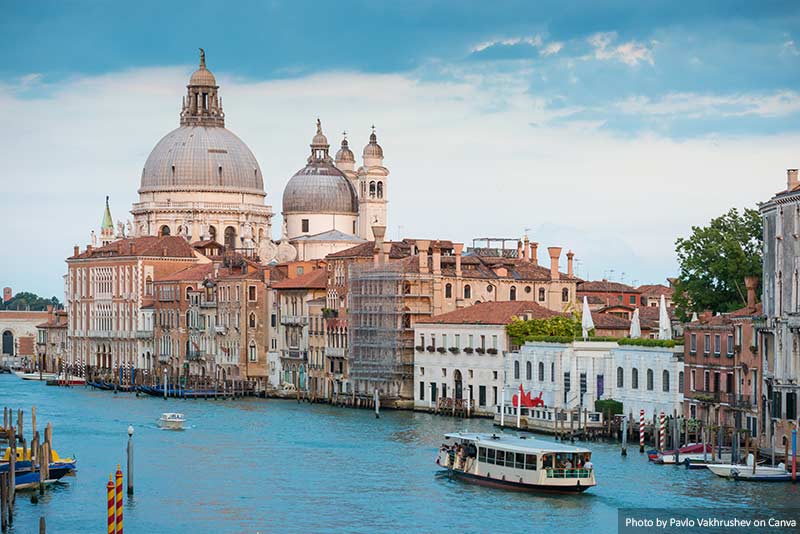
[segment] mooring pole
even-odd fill
[[[132,425],[130,425],[127,430],[129,437],[127,447],[127,495],[134,495],[134,475],[133,452],[133,443],[132,438],[134,433],[134,429]]]
[[[379,393],[377,388],[375,388],[374,391],[374,397],[375,413],[375,417],[377,418],[381,417],[379,415],[380,404]]]
[[[621,456],[627,456],[627,424],[628,422],[626,417],[623,417],[622,424],[622,439]]]
[[[167,397],[167,370],[168,369],[164,368],[164,377],[163,390],[164,398],[166,401]]]

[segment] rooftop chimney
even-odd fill
[[[558,265],[560,256],[562,249],[561,247],[548,247],[548,252],[550,256],[551,261],[551,265],[550,269],[551,273],[551,280],[559,280],[560,274],[558,269]]]
[[[523,260],[528,261],[530,260],[529,254],[530,248],[530,243],[529,239],[527,235],[524,236],[523,256]]]
[[[570,250],[569,250],[567,254],[567,264],[568,268],[567,271],[568,277],[572,278],[574,277],[573,264],[574,253]]]
[[[386,230],[386,226],[375,225],[371,227],[375,240],[373,251],[373,263],[376,265],[380,263],[385,263],[384,250],[383,246]]]
[[[524,249],[522,241],[518,241],[517,248],[517,258],[522,258],[526,256],[528,252]]]
[[[432,250],[432,266],[433,274],[437,275],[441,274],[441,248],[437,243]]]
[[[417,240],[416,245],[418,249],[419,255],[419,270],[421,274],[426,274],[429,272],[428,265],[428,249],[430,245],[430,240]]]
[[[531,242],[530,245],[530,260],[534,265],[538,265],[538,243],[536,242]]]
[[[749,276],[744,278],[745,284],[747,291],[747,308],[754,308],[756,305],[756,290],[759,282],[759,278],[754,276]]]
[[[80,253],[80,247],[77,245],[75,245],[73,249],[73,254],[74,256],[78,256]]]
[[[800,184],[798,180],[798,169],[787,169],[787,190],[792,190]]]
[[[87,253],[91,253],[93,249],[92,245],[87,245],[86,250]]]
[[[453,245],[455,254],[455,271],[456,277],[461,277],[462,273],[461,265],[462,253],[464,246],[465,245],[457,243]]]

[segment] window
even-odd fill
[[[514,364],[514,377],[515,379],[519,379],[520,375],[520,368],[519,361],[515,361]]]
[[[710,372],[705,370],[704,375],[704,391],[708,392],[709,390],[710,392]]]
[[[513,286],[510,289],[509,301],[515,301],[517,294],[516,296],[517,291],[515,286]]]
[[[551,371],[550,376],[551,374],[551,382],[554,383],[555,379],[555,367],[554,362],[551,362],[550,371]]]
[[[678,392],[682,393],[684,388],[684,372],[680,370],[678,377]]]
[[[455,334],[454,336],[455,342],[454,340],[455,345],[454,346],[459,349],[461,348],[460,339],[460,334]]]
[[[420,380],[419,385],[419,400],[424,402],[425,398],[425,382]]]
[[[497,350],[498,346],[498,337],[497,335],[493,335],[492,338],[492,348],[496,350]]]
[[[160,231],[160,235],[163,236],[169,236],[170,234],[170,227],[165,225],[161,227]]]
[[[690,353],[695,354],[697,349],[697,337],[695,333],[692,333],[690,337]]]
[[[445,286],[445,298],[452,298],[452,285],[449,283],[448,282]]]
[[[383,182],[379,181],[377,184],[377,198],[383,198]]]
[[[541,383],[545,380],[544,373],[544,364],[543,362],[539,362],[538,367],[538,378]]]
[[[249,327],[251,328],[255,328],[256,326],[256,317],[254,313],[251,313],[249,316]]]
[[[301,231],[304,232],[309,232],[309,219],[301,219]]]
[[[271,318],[270,323],[271,323],[271,327],[274,328],[276,327],[277,318],[276,314],[271,314]]]
[[[566,404],[569,400],[569,394],[571,387],[571,376],[570,372],[565,372],[563,376],[564,392],[564,403]]]
[[[727,356],[732,357],[734,353],[734,350],[733,335],[728,335],[727,338]]]
[[[704,353],[709,355],[710,351],[710,334],[705,334],[704,337]]]
[[[470,299],[471,297],[471,289],[470,285],[465,285],[464,288],[464,298],[466,299]]]
[[[249,360],[251,362],[257,362],[258,360],[257,350],[255,342],[251,342],[249,346],[249,352],[248,350]]]
[[[567,288],[563,288],[562,291],[562,302],[569,302],[569,289]]]
[[[633,295],[632,294],[629,298],[629,302],[631,305],[635,305],[636,303],[636,297]]]
[[[544,302],[546,293],[544,288],[539,288],[538,293],[538,299],[540,302]]]
[[[631,385],[632,389],[638,389],[638,368],[632,369]]]
[[[720,334],[715,334],[714,339],[714,354],[718,356],[720,354],[721,350],[721,338]]]
[[[690,383],[691,391],[696,391],[696,378],[695,371],[696,370],[692,369],[690,375]]]
[[[669,371],[665,370],[662,373],[662,391],[665,392],[669,392],[670,390],[670,378]]]
[[[486,386],[484,385],[480,385],[479,388],[479,406],[486,406]]]
[[[526,378],[528,381],[532,380],[532,363],[529,361],[530,362],[526,362]]]
[[[619,388],[623,388],[624,386],[624,370],[621,366],[617,368],[617,387]]]
[[[654,381],[653,370],[648,368],[647,373],[647,390],[651,392],[654,388]]]
[[[256,301],[257,300],[256,295],[257,295],[256,290],[256,286],[248,286],[248,300],[252,302]]]

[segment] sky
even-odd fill
[[[260,163],[274,219],[273,235],[279,237],[282,188],[305,163],[318,116],[335,151],[344,130],[358,159],[374,123],[389,171],[388,237],[439,238],[468,243],[475,237],[528,237],[540,243],[540,262],[546,262],[546,246],[574,250],[579,276],[589,279],[607,278],[628,283],[659,283],[676,274],[675,240],[733,207],[753,207],[786,187],[786,169],[800,166],[800,4],[793,2],[633,2],[435,2],[431,1],[231,2],[196,0],[190,4],[144,0],[133,3],[0,0],[0,199],[5,256],[0,264],[0,285],[63,299],[64,259],[100,226],[106,194],[115,220],[128,220],[146,157],[159,139],[177,126],[181,100],[201,46],[221,88],[227,127],[247,143]]]

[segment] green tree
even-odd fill
[[[30,292],[21,292],[14,295],[8,302],[0,303],[0,309],[7,310],[20,310],[41,311],[46,310],[48,305],[52,305],[56,308],[62,308],[61,304],[55,296],[47,299]]]
[[[762,276],[762,219],[756,209],[746,209],[740,213],[735,207],[725,214],[711,220],[707,226],[694,226],[690,237],[676,239],[676,250],[680,271],[673,298],[678,315],[687,320],[693,311],[710,310],[714,312],[728,312],[746,306],[745,276]]]
[[[581,334],[581,327],[580,318],[574,316],[554,316],[549,318],[541,319],[522,320],[518,318],[514,318],[506,327],[507,332],[512,340],[516,344],[522,344],[527,338],[539,336],[573,337]]]

